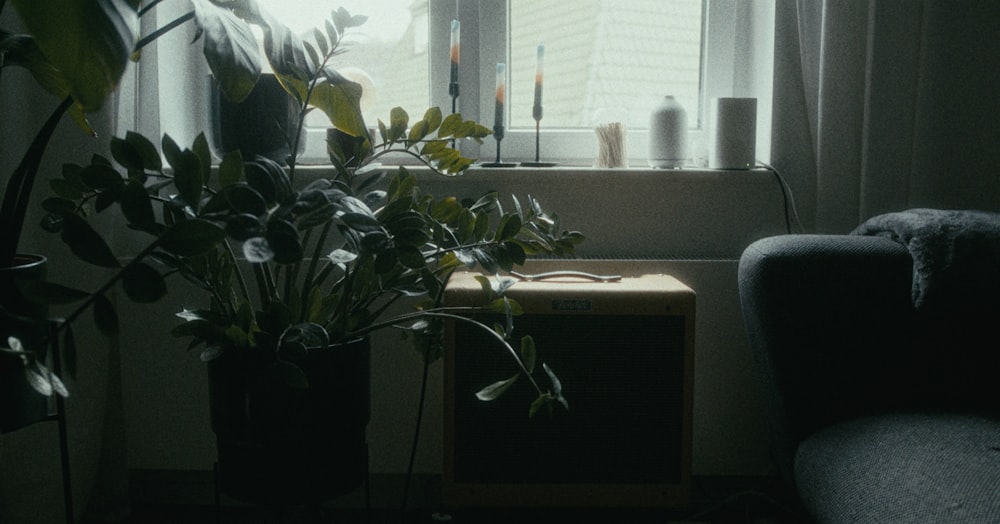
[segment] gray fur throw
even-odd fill
[[[914,261],[912,297],[914,306],[920,310],[977,306],[996,307],[1000,302],[1000,213],[966,210],[911,209],[906,211],[884,214],[870,218],[851,233],[858,235],[881,236],[900,243],[908,249]]]

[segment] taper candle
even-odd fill
[[[496,63],[496,92],[495,119],[494,128],[503,127],[504,121],[505,85],[506,85],[506,67],[505,63]]]
[[[544,45],[540,44],[537,48],[537,54],[535,80],[534,91],[533,118],[539,121],[542,117],[542,97],[543,75]]]
[[[456,20],[452,20],[451,24],[450,45],[450,57],[451,71],[450,81],[453,85],[458,83],[458,69],[460,61],[460,21]]]

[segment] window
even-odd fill
[[[338,57],[337,69],[367,86],[364,111],[370,128],[394,106],[401,106],[416,117],[431,104],[451,110],[449,51],[452,19],[461,22],[460,96],[456,110],[491,127],[494,117],[495,64],[507,63],[507,101],[504,114],[505,134],[502,143],[504,160],[532,160],[535,154],[535,122],[532,115],[537,46],[544,44],[543,116],[541,122],[541,160],[588,166],[596,149],[593,118],[601,108],[617,112],[627,125],[631,165],[645,166],[648,114],[664,95],[675,95],[689,113],[691,155],[704,158],[708,144],[702,131],[708,99],[720,96],[748,96],[770,92],[768,34],[752,28],[751,19],[769,26],[768,12],[773,13],[773,4],[765,0],[580,0],[570,3],[560,0],[338,0],[351,13],[369,15],[368,23],[361,27],[351,51]],[[260,0],[263,6],[294,28],[310,32],[318,13],[330,9],[329,0]],[[491,160],[496,150],[495,140],[488,139],[482,147],[462,145],[466,155]],[[325,157],[324,136],[319,132],[310,139],[307,156]],[[758,130],[769,129],[769,100],[758,99]],[[768,52],[753,54],[758,47]]]
[[[703,0],[637,0],[614,2],[599,0],[577,0],[571,10],[561,0],[509,0],[508,63],[510,73],[509,120],[511,129],[535,128],[533,111],[537,45],[543,45],[543,61],[542,124],[551,129],[592,128],[595,113],[604,110],[618,111],[629,129],[647,128],[649,112],[662,95],[674,95],[686,109],[697,115],[701,80],[702,30]]]
[[[391,108],[399,105],[412,112],[423,111],[429,104],[428,17],[427,0],[293,0],[259,0],[259,4],[295,32],[310,40],[314,28],[329,16],[331,10],[341,6],[353,15],[368,15],[368,22],[350,33],[343,46],[349,51],[334,58],[334,65],[340,73],[362,85],[364,94],[361,103],[366,123],[374,129],[378,118],[387,119]],[[303,161],[326,161],[325,130],[329,123],[324,114],[317,111],[310,114],[307,125],[310,130]]]

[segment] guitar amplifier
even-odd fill
[[[451,321],[446,325],[445,361],[443,502],[453,507],[685,507],[690,489],[692,407],[695,317],[695,292],[671,276],[602,277],[568,274],[554,278],[530,277],[514,284],[506,293],[523,307],[523,314],[514,318],[513,348],[518,349],[522,335],[530,334],[536,342],[538,367],[534,376],[544,391],[551,386],[540,364],[546,363],[561,382],[568,409],[558,405],[552,413],[543,408],[529,418],[529,406],[538,395],[523,375],[501,398],[481,402],[474,393],[491,383],[514,375],[518,369],[511,356],[491,334],[467,322]],[[483,305],[482,287],[472,273],[455,273],[444,293],[447,306]],[[480,314],[474,317],[491,327],[503,317]]]

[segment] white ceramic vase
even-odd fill
[[[652,111],[650,115],[649,136],[649,163],[652,168],[676,168],[683,167],[686,159],[687,139],[687,117],[685,109],[673,96],[665,96],[662,100]]]

